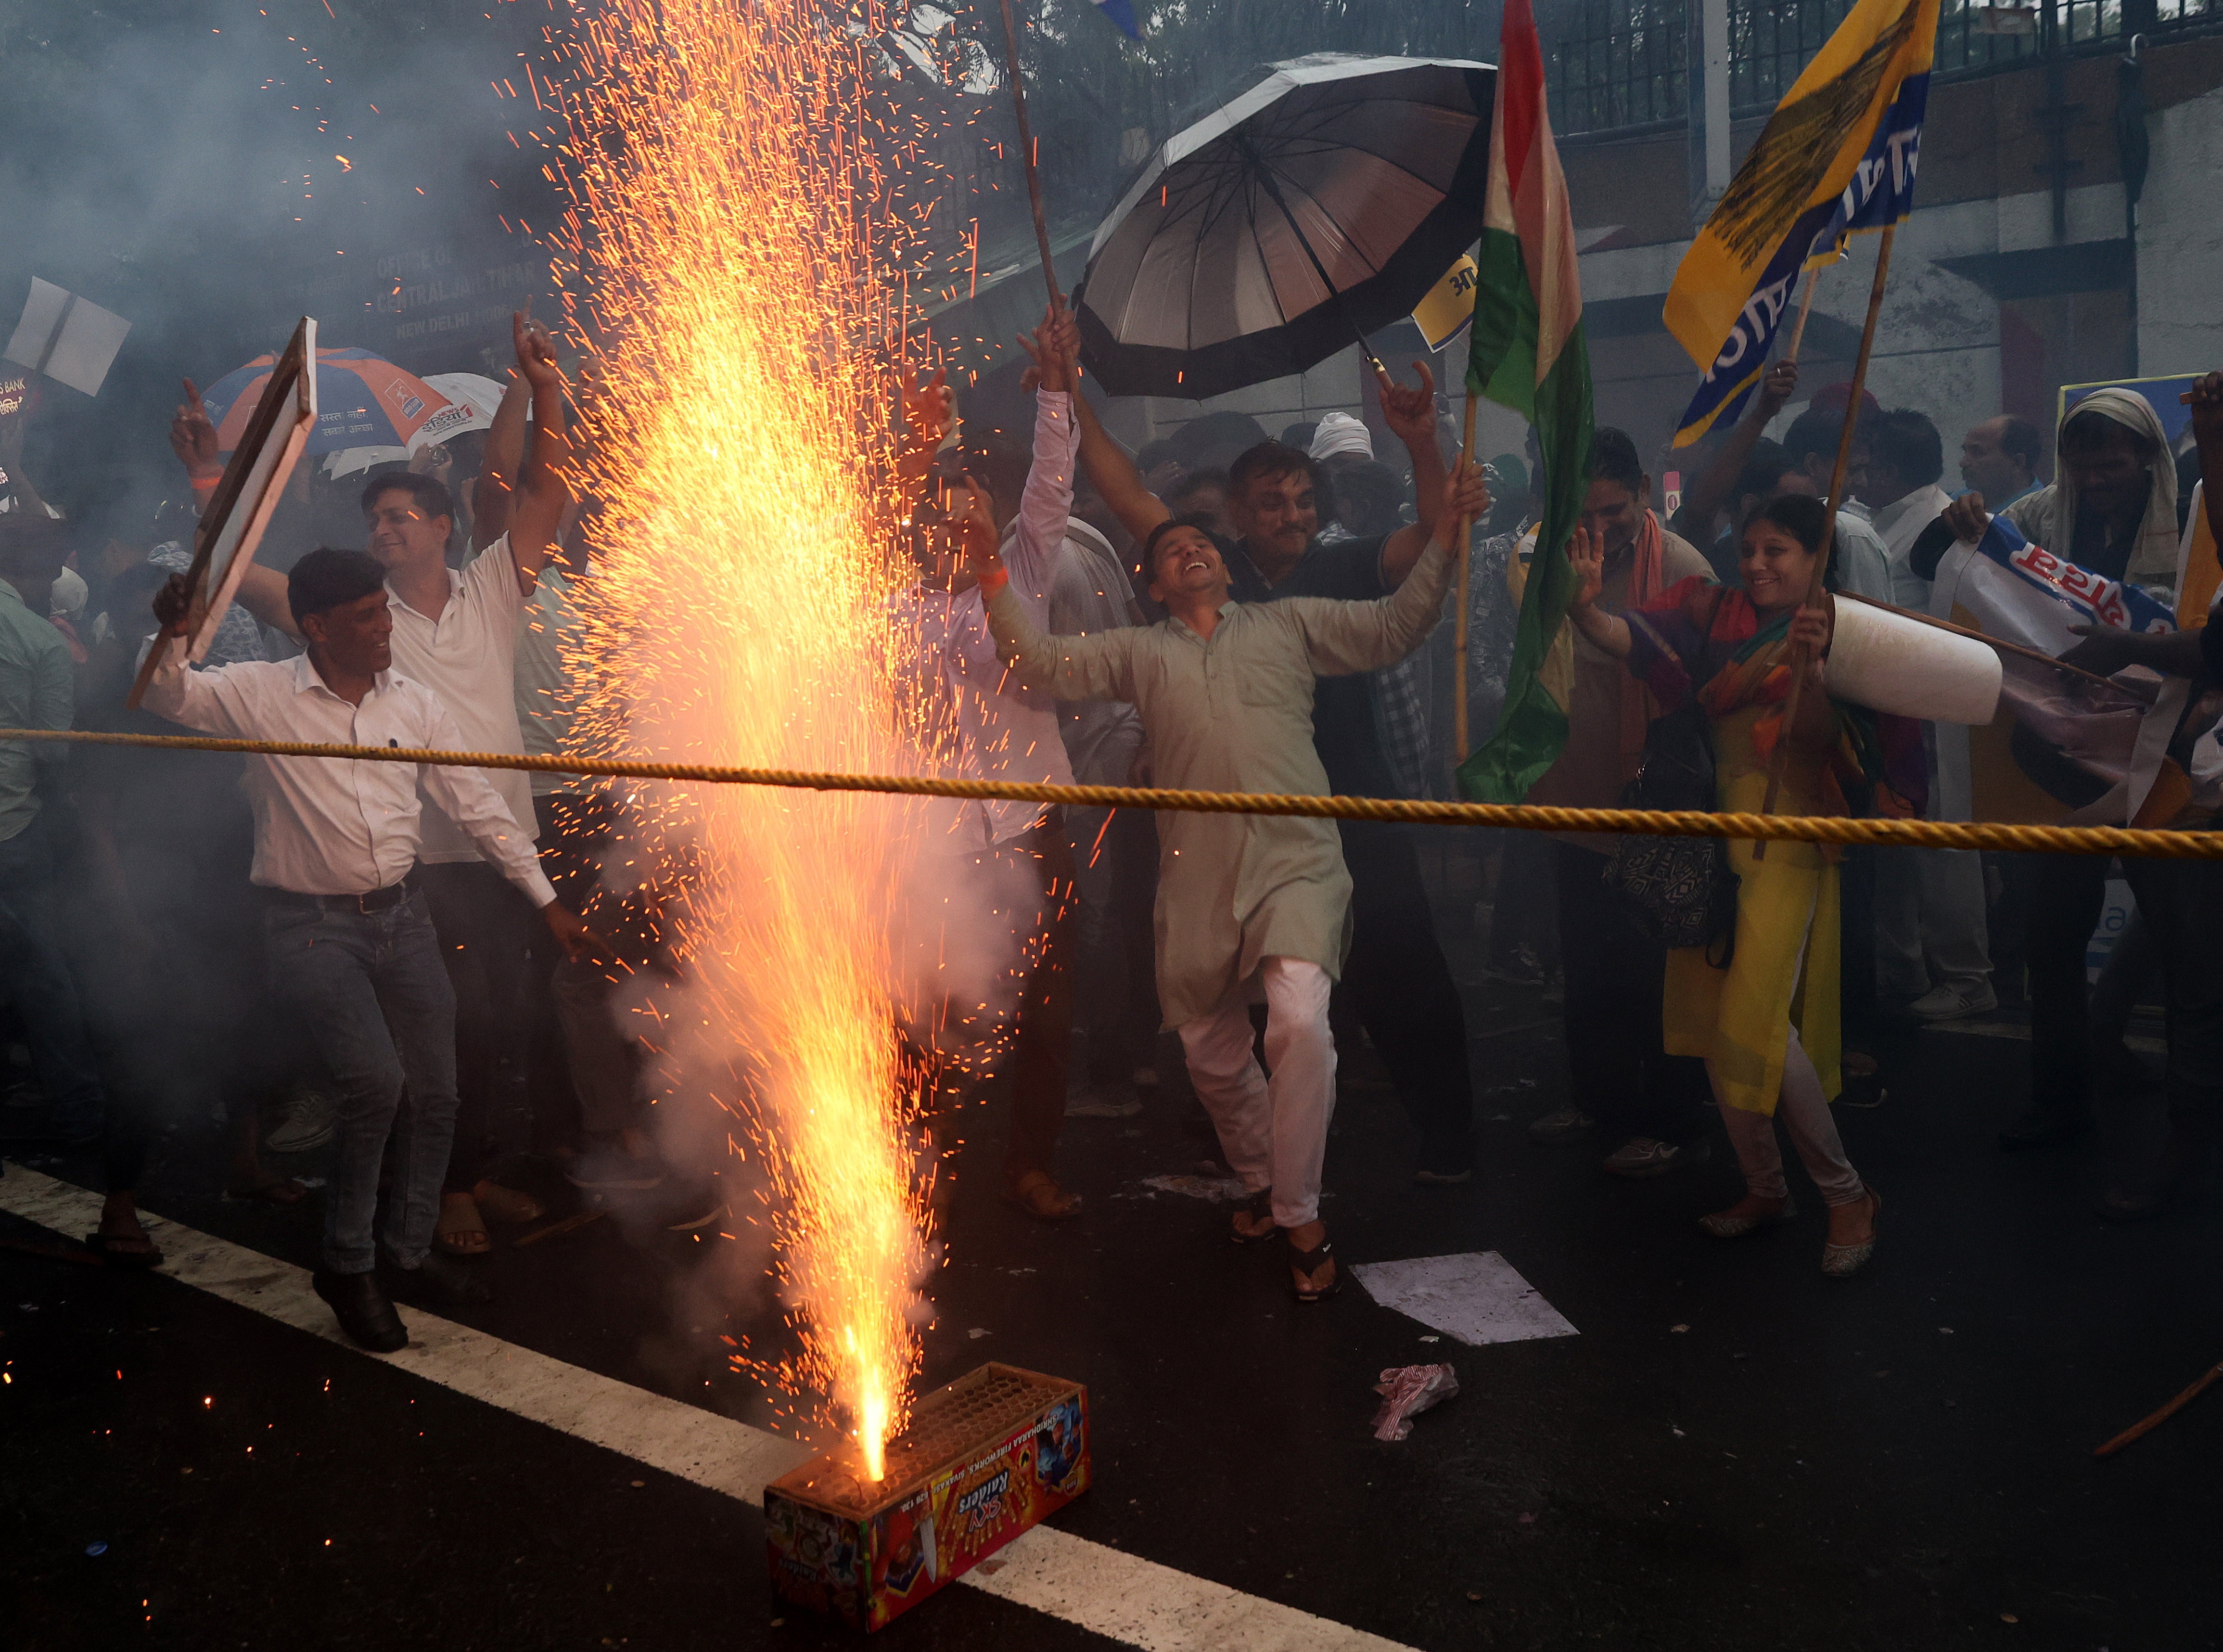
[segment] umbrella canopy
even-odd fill
[[[467,409],[469,417],[444,431],[443,438],[469,431],[489,429],[503,394],[503,387],[494,380],[484,375],[458,372],[426,375],[425,381],[456,406]]]
[[[470,414],[423,380],[365,350],[349,348],[316,350],[318,419],[305,451],[311,456],[367,446],[399,446],[410,452],[459,428]],[[243,432],[271,374],[276,357],[266,354],[233,371],[204,392],[203,401],[217,429],[219,450],[231,451]]]
[[[1365,334],[1408,315],[1481,234],[1496,70],[1465,60],[1318,56],[1280,65],[1257,87],[1164,143],[1097,233],[1075,304],[1085,360],[1110,393],[1201,399],[1307,369]]]

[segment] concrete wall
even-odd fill
[[[2146,375],[2190,373],[2223,366],[2223,223],[2217,206],[2219,180],[2223,180],[2223,88],[2162,110],[2151,121],[2151,166],[2138,212],[2138,324],[2140,369]]]

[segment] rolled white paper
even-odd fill
[[[1886,713],[1973,726],[1989,724],[1995,714],[2002,684],[2002,669],[1997,652],[1983,643],[1861,602],[1837,601],[1834,636],[1824,665],[1823,681],[1830,696]]]

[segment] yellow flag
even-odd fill
[[[1674,444],[1687,445],[1724,415],[1734,419],[1764,370],[1775,332],[1802,268],[1837,254],[1848,235],[1904,221],[1911,205],[1940,0],[1861,0],[1785,95],[1679,266],[1663,308],[1666,325],[1705,374],[1680,423]]]
[[[1471,255],[1463,255],[1443,279],[1424,297],[1411,316],[1432,352],[1444,350],[1473,318],[1477,266]]]

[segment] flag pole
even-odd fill
[[[1825,593],[1825,579],[1835,540],[1835,526],[1842,495],[1897,227],[1895,222],[1883,230],[1868,306],[1842,426],[1825,510],[1823,539],[1804,606],[1817,605]],[[1769,779],[1760,813],[1773,813],[1789,753],[1791,731],[1795,724],[1811,656],[1803,646],[1793,646],[1790,660],[1792,674],[1779,734],[1769,768]],[[1754,860],[1765,859],[1767,844],[1764,840],[1754,842]]]
[[[1034,227],[1051,308],[1055,312],[1062,312],[1065,300],[1058,287],[1035,155],[1035,144],[1027,115],[1011,0],[1000,0],[1001,18],[1006,39],[1010,80]]]
[[[1795,363],[1798,359],[1821,268],[1818,265],[1809,271],[1792,333],[1785,359]]]
[[[1463,514],[1459,523],[1456,587],[1453,728],[1457,762],[1463,765],[1470,753],[1468,696],[1470,558],[1474,519]],[[1473,459],[1478,400],[1470,386],[1464,402],[1462,446],[1458,461],[1461,472]]]

